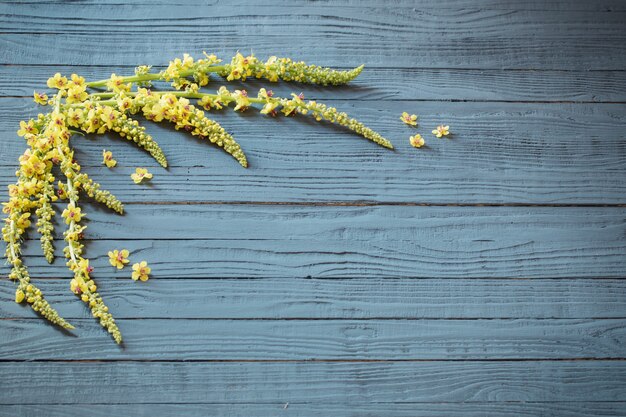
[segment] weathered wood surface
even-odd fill
[[[126,346],[117,348],[70,290],[62,258],[46,266],[37,241],[26,241],[26,261],[35,279],[61,313],[78,325],[73,338],[47,325],[29,309],[11,302],[15,283],[3,281],[0,290],[0,416],[71,416],[88,411],[93,415],[338,416],[621,416],[626,414],[626,207],[626,5],[619,0],[553,1],[482,0],[471,4],[461,0],[325,1],[305,3],[283,0],[244,2],[87,0],[79,3],[0,1],[0,186],[10,183],[24,143],[14,135],[19,121],[38,112],[29,97],[53,72],[78,72],[92,79],[130,71],[138,64],[164,65],[175,56],[207,50],[228,58],[237,50],[264,58],[276,53],[342,69],[366,63],[366,71],[348,87],[326,89],[294,84],[271,84],[276,93],[300,92],[343,109],[393,140],[398,151],[389,152],[339,129],[300,118],[269,120],[257,114],[218,113],[214,117],[244,145],[252,167],[244,171],[226,154],[170,128],[144,123],[166,151],[172,168],[162,171],[145,153],[110,136],[75,140],[78,159],[92,176],[128,204],[123,218],[88,203],[87,254],[91,257],[99,287],[125,334]],[[131,249],[134,261],[147,259],[155,270],[148,283],[131,282],[128,270],[114,272],[105,255],[116,246]],[[137,166],[149,167],[156,175],[149,186],[136,187],[127,175]],[[436,140],[428,132],[441,122],[452,125],[453,140]],[[120,164],[114,171],[101,167],[101,148],[111,149]],[[397,118],[403,110],[420,115],[418,130],[403,126]],[[409,148],[407,137],[419,131],[429,146],[419,151]],[[255,81],[236,85],[254,91],[267,83]],[[216,77],[211,90],[223,83]]]
[[[154,279],[146,285],[136,285],[124,275],[115,280],[101,277],[111,270],[97,272],[99,288],[117,318],[134,319],[138,318],[273,319],[412,319],[506,319],[515,318],[566,319],[607,318],[622,319],[626,310],[626,280],[620,279],[478,279],[389,279],[367,278],[336,279],[278,278],[250,279],[215,279],[210,282],[201,279],[167,278]],[[49,278],[36,281],[51,303],[67,318],[92,318],[88,308],[69,293],[67,279]],[[0,306],[0,318],[34,318],[32,310],[14,303],[2,302]],[[0,300],[12,299],[15,287],[12,282],[4,280],[0,282]]]
[[[417,403],[331,403],[278,403],[246,403],[237,405],[220,403],[152,404],[89,404],[89,415],[93,417],[109,417],[113,415],[130,415],[140,417],[148,417],[156,415],[185,417],[212,416],[250,417],[252,415],[259,417],[274,417],[282,414],[297,417],[325,417],[339,415],[351,417],[377,417],[383,415],[387,417],[528,417],[546,415],[564,417],[584,417],[593,416],[608,417],[623,416],[624,402],[508,402],[496,403],[492,402],[438,403],[421,402]],[[43,405],[31,404],[25,405],[6,405],[0,408],[0,417],[13,417],[17,415],[23,417],[83,417],[85,412],[83,407],[72,404],[47,404]]]
[[[50,362],[12,361],[0,363],[0,373],[5,377],[0,380],[0,404],[47,404],[87,403],[76,398],[96,399],[101,403],[229,403],[235,408],[241,403],[303,403],[313,402],[319,404],[386,403],[393,409],[394,403],[429,402],[480,402],[499,403],[511,401],[542,402],[570,399],[571,403],[622,401],[626,385],[626,363],[621,361],[459,361],[391,362],[356,363],[352,362],[177,362]],[[25,401],[23,393],[31,393]]]
[[[0,360],[249,360],[261,361],[284,360],[442,360],[569,359],[625,359],[623,346],[626,341],[626,322],[622,319],[557,320],[553,319],[479,320],[378,320],[234,320],[144,319],[137,320],[118,319],[118,324],[125,337],[124,350],[109,342],[110,336],[97,327],[91,319],[73,319],[75,338],[49,326],[41,326],[38,319],[2,321],[3,338],[0,342]]]
[[[626,208],[567,207],[556,210],[551,207],[504,207],[494,211],[492,207],[337,206],[265,205],[132,205],[123,217],[104,211],[92,211],[88,232],[87,251],[96,270],[115,277],[128,276],[129,272],[116,270],[109,265],[107,251],[126,248],[133,253],[133,262],[143,258],[154,266],[153,277],[218,278],[246,277],[385,278],[561,278],[588,277],[623,278],[626,265]],[[60,260],[49,266],[42,256],[38,240],[33,240],[24,246],[25,259],[35,277],[67,276],[65,262]],[[62,257],[63,242],[57,244],[57,256]],[[0,271],[8,274],[8,266],[2,266]]]
[[[90,65],[113,61],[119,65],[162,64],[155,56],[168,57],[191,51],[209,50],[225,56],[240,48],[242,39],[246,40],[245,48],[262,57],[278,54],[302,58],[304,44],[308,57],[324,57],[324,65],[358,65],[362,63],[382,67],[571,69],[584,70],[623,70],[623,56],[626,51],[626,36],[623,29],[623,12],[589,11],[498,10],[460,5],[451,9],[434,6],[424,9],[414,6],[395,6],[344,7],[340,4],[311,6],[306,5],[286,8],[279,5],[265,5],[252,15],[248,4],[220,3],[205,7],[142,4],[84,5],[80,7],[67,3],[48,8],[42,13],[33,5],[23,5],[18,14],[10,5],[3,6],[0,15],[1,64],[53,64]],[[105,28],[105,33],[94,32],[93,27]],[[63,45],[62,55],[56,45]]]

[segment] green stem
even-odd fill
[[[122,77],[122,82],[138,82],[160,80],[164,80],[164,72],[160,72],[156,74],[149,74],[129,76]],[[204,73],[214,73],[223,71],[226,67],[224,64],[220,66],[208,66],[196,69],[186,70],[180,72],[180,78],[190,76],[197,72]],[[106,85],[109,79],[104,79],[85,83],[89,87],[102,87]]]
[[[169,94],[173,95],[177,97],[181,97],[193,99],[200,99],[204,97],[209,97],[215,99],[220,96],[216,94],[204,93],[196,93],[184,91],[152,91],[152,93],[157,94]],[[107,99],[115,97],[118,94],[114,93],[94,93],[90,94],[90,97],[95,97]],[[257,98],[249,97],[248,96],[248,100],[252,103],[265,103],[265,100]],[[108,100],[106,101],[99,101],[98,104],[103,105],[110,105],[116,103],[112,100]],[[125,95],[131,97],[135,97],[137,94],[137,92],[126,92]],[[82,103],[77,103],[78,105],[82,105]]]

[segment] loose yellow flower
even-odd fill
[[[48,97],[47,95],[43,93],[39,93],[35,91],[34,90],[33,98],[34,96],[34,101],[38,104],[43,105],[47,105],[48,103]]]
[[[438,125],[437,128],[432,131],[432,135],[433,133],[437,138],[441,138],[443,136],[448,136],[449,134],[449,126],[447,125]]]
[[[83,216],[81,212],[81,208],[75,206],[73,201],[68,204],[66,209],[62,212],[62,216],[65,220],[66,224],[70,224],[72,221],[76,222],[80,222]]]
[[[151,179],[153,175],[149,173],[147,169],[143,168],[136,168],[136,169],[135,173],[131,174],[131,177],[136,184],[142,183],[141,182],[145,179]]]
[[[113,160],[112,152],[110,151],[103,150],[103,164],[104,164],[109,168],[115,167],[117,163],[117,162],[114,158]]]
[[[125,265],[129,263],[128,257],[129,255],[129,251],[125,249],[121,250],[114,250],[108,252],[109,260],[110,264],[118,269],[122,269]]]
[[[50,88],[54,88],[62,90],[67,88],[68,86],[68,81],[66,77],[61,76],[60,72],[55,74],[55,75],[47,80],[47,86]]]
[[[414,126],[417,125],[417,115],[414,114],[410,115],[406,112],[403,112],[401,117],[399,118],[406,124]]]
[[[34,122],[33,120],[29,120],[28,122],[22,121],[20,121],[20,128],[17,132],[18,136],[24,137],[28,134],[34,134],[38,133],[38,129],[35,127]]]
[[[425,142],[421,135],[419,134],[417,134],[413,136],[410,136],[409,141],[412,146],[418,148],[422,147],[425,143]]]
[[[19,304],[20,303],[24,300],[25,296],[24,292],[20,289],[19,288],[16,292],[15,297],[15,302]]]
[[[151,268],[147,266],[147,262],[146,261],[142,261],[139,263],[135,263],[132,267],[133,270],[132,275],[132,279],[136,281],[137,280],[146,281],[149,279],[149,275],[151,272]]]

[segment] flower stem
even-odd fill
[[[125,83],[128,82],[138,82],[160,80],[165,80],[165,76],[163,72],[153,73],[140,75],[128,76],[122,77],[121,82]],[[180,71],[180,77],[185,77],[193,75],[195,73],[215,73],[225,70],[224,64],[219,66],[207,66],[195,69]],[[109,78],[85,83],[89,87],[102,87],[106,85],[109,80]]]

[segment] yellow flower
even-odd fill
[[[67,95],[67,103],[78,103],[82,102],[86,100],[89,94],[85,90],[85,86],[77,85],[69,88]]]
[[[110,78],[107,82],[107,88],[115,92],[128,91],[130,91],[131,87],[131,83],[124,84],[124,80],[122,76],[118,76],[114,73],[113,73]]]
[[[94,268],[93,267],[89,265],[89,260],[84,258],[79,261],[79,269],[83,272],[88,275],[92,272],[93,272]]]
[[[128,97],[123,95],[123,92],[117,100],[117,103],[118,107],[121,112],[125,112],[132,106],[132,102],[131,98]]]
[[[72,292],[78,295],[88,291],[88,287],[83,278],[79,276],[76,277],[70,281],[70,288]]]
[[[237,110],[245,111],[250,105],[250,101],[246,90],[235,90],[233,94],[231,95],[234,97],[236,104],[235,108],[234,106],[234,111],[239,111]]]
[[[33,98],[34,96],[34,101],[38,104],[43,105],[47,105],[48,103],[48,97],[47,95],[43,93],[39,93],[35,91],[34,90]]]
[[[418,148],[422,147],[425,143],[425,142],[421,135],[419,134],[417,134],[413,136],[410,136],[409,141],[412,146]]]
[[[141,182],[145,179],[151,179],[153,175],[149,173],[147,169],[143,168],[136,168],[136,169],[135,173],[131,174],[131,177],[136,184],[142,183]]]
[[[38,129],[35,127],[34,122],[33,120],[29,120],[28,122],[22,121],[20,121],[20,128],[17,132],[18,135],[22,137],[26,136],[28,134],[34,134],[38,133]]]
[[[82,219],[83,215],[80,207],[76,207],[74,202],[72,200],[67,206],[67,208],[62,212],[62,216],[65,220],[68,225],[73,221],[78,223]]]
[[[151,272],[151,268],[147,266],[147,262],[146,261],[142,261],[139,263],[135,263],[132,267],[133,270],[132,275],[132,279],[135,280],[147,281],[149,279],[149,275]]]
[[[447,125],[438,125],[437,128],[432,131],[432,135],[433,133],[437,138],[441,138],[443,136],[448,136],[449,134],[449,126]]]
[[[414,114],[410,115],[406,112],[403,112],[401,117],[399,118],[406,124],[414,126],[417,125],[417,115]]]
[[[85,86],[85,81],[84,77],[79,76],[75,73],[71,75],[71,82],[73,86]]]
[[[24,213],[16,220],[15,224],[17,228],[21,229],[25,229],[29,227],[31,223],[29,219],[30,215],[29,213]]]
[[[114,250],[108,252],[109,260],[110,264],[118,269],[122,269],[125,265],[129,263],[128,257],[129,255],[129,251],[125,249],[120,250]]]
[[[62,90],[67,88],[68,86],[68,81],[66,77],[62,77],[60,73],[56,73],[55,75],[47,80],[47,86],[50,88],[54,88]]]
[[[70,108],[67,114],[68,124],[74,127],[79,127],[84,123],[85,119],[85,115],[82,109],[78,108]]]
[[[117,163],[117,162],[114,158],[113,160],[112,152],[110,151],[103,150],[103,164],[104,164],[109,168],[115,167]]]
[[[104,125],[106,125],[108,129],[112,129],[113,125],[113,124],[117,119],[117,113],[112,107],[108,106],[104,106],[102,110],[101,118],[104,123]]]
[[[24,292],[20,289],[17,289],[17,290],[15,294],[15,301],[16,303],[20,303],[24,300],[25,296]]]

